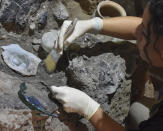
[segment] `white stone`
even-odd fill
[[[54,49],[54,44],[55,42],[58,38],[58,30],[51,30],[50,32],[44,33],[42,37],[42,41],[41,45],[42,47],[46,52],[50,52],[53,47]]]
[[[30,25],[30,29],[33,30],[37,27],[36,26],[35,23],[31,23]]]
[[[26,51],[19,46],[20,45],[15,44],[11,44],[7,46],[3,46],[1,47],[4,51],[2,53],[3,58],[5,62],[9,67],[18,72],[22,74],[23,75],[31,76],[32,75],[36,75],[37,71],[38,65],[41,61],[41,59],[40,59],[31,53]]]

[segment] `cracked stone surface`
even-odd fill
[[[18,96],[18,92],[20,88],[19,89],[20,84],[24,81],[22,81],[15,77],[11,77],[11,76],[6,74],[2,72],[0,72],[0,91],[1,89],[0,98],[0,108],[3,109],[7,108],[12,109],[27,109],[27,108],[20,100]],[[27,95],[31,96],[35,96],[40,102],[41,103],[45,106],[45,108],[52,111],[53,109],[54,111],[56,107],[55,103],[51,102],[51,101],[48,96],[49,91],[48,91],[46,87],[42,87],[41,84],[37,83],[31,83],[33,84],[27,83]],[[43,96],[45,97],[42,97]]]
[[[23,30],[26,26],[26,24],[28,20],[30,11],[35,10],[37,10],[39,7],[42,1],[40,0],[6,0],[4,1],[2,0],[1,6],[2,4],[2,6],[0,10],[0,22],[5,23],[11,23],[18,24]]]
[[[89,58],[85,56],[83,56],[75,58],[71,61],[70,62],[68,69],[73,79],[77,81],[88,90],[90,89],[99,90],[99,91],[95,96],[100,99],[101,95],[100,97],[100,90],[103,90],[103,96],[106,96],[115,92],[118,87],[125,78],[125,71],[126,69],[124,60],[119,57],[121,56],[115,56],[111,53],[107,53],[97,56],[96,56]],[[94,95],[94,91],[93,94],[90,96]]]
[[[32,123],[32,115],[29,110],[23,109],[25,110],[18,110],[4,109],[0,109],[0,129],[3,131],[7,130],[5,129],[10,130],[21,130],[21,131],[23,130],[34,131],[34,129]]]
[[[104,111],[108,112],[108,114],[114,113],[113,118],[113,119],[117,119],[120,124],[123,124],[123,122],[128,113],[130,97],[130,93],[131,81],[127,81],[125,77],[126,76],[126,72],[125,62],[120,56],[116,56],[111,53],[104,53],[104,54],[97,56],[93,56],[89,58],[85,56],[83,56],[77,57],[71,60],[68,69],[68,73],[70,78],[68,78],[69,84],[73,86],[74,88],[78,88],[86,93],[95,100],[100,103]],[[121,108],[126,108],[122,111]],[[115,95],[113,93],[116,91]],[[111,97],[113,94],[113,98]]]

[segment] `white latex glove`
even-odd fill
[[[101,31],[103,26],[103,23],[101,18],[97,17],[87,20],[78,20],[74,29],[71,35],[65,40],[64,36],[67,31],[68,27],[71,25],[72,21],[66,20],[64,22],[61,28],[58,40],[58,42],[56,42],[55,47],[55,48],[59,50],[63,50],[63,48],[65,49],[77,38],[81,36],[87,32],[97,33]]]
[[[80,113],[78,114],[82,115],[89,120],[94,114],[96,112],[100,105],[86,94],[83,92],[77,89],[64,86],[62,87],[51,86],[51,88],[50,88],[54,97],[60,101],[63,105],[65,111],[67,112]]]

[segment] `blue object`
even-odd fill
[[[59,117],[59,114],[55,113],[53,113],[53,114],[46,110],[41,104],[38,99],[37,99],[33,96],[29,96],[25,95],[25,91],[27,88],[25,84],[25,82],[23,82],[20,86],[20,90],[18,91],[18,95],[20,99],[26,106],[32,110],[36,110],[40,112],[40,114],[41,114],[54,117]]]

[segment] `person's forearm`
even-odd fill
[[[116,122],[112,119],[106,114],[105,114],[101,108],[99,108],[96,112],[90,119],[90,121],[94,127],[95,127],[97,131],[125,131],[125,128]]]
[[[101,34],[108,35],[110,36],[119,38],[129,40],[133,40],[135,39],[134,34],[135,31],[138,25],[142,22],[142,18],[138,17],[126,16],[125,17],[121,17],[107,18],[103,19],[103,26]]]

